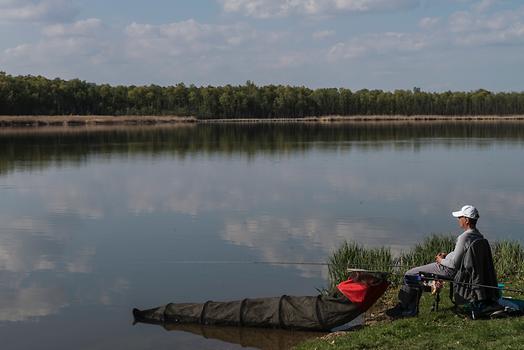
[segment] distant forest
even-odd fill
[[[344,88],[328,88],[312,89],[304,87],[276,85],[258,86],[249,81],[245,85],[237,86],[228,85],[217,87],[212,86],[198,87],[193,85],[187,86],[182,83],[165,87],[155,85],[141,86],[113,86],[106,84],[96,84],[78,80],[47,79],[41,76],[12,76],[0,71],[0,115],[166,115],[193,116],[199,118],[266,118],[319,116],[338,115],[342,116],[365,115],[442,115],[459,116],[482,115],[524,115],[524,92],[492,92],[482,89],[469,92],[426,92],[419,89],[389,91],[364,89],[355,91]]]

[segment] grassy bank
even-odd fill
[[[436,251],[450,251],[454,244],[454,236],[434,235],[395,258],[387,248],[366,248],[351,242],[344,243],[330,258],[330,283],[332,288],[339,281],[347,277],[347,267],[364,265],[368,268],[393,272],[393,285],[372,309],[366,315],[366,325],[362,328],[354,331],[333,333],[322,338],[306,342],[296,348],[301,350],[340,349],[428,349],[437,347],[451,349],[521,349],[524,342],[524,317],[490,320],[472,320],[454,313],[449,297],[449,285],[441,292],[442,297],[439,312],[430,312],[433,297],[425,293],[421,300],[420,315],[415,318],[403,319],[392,322],[384,315],[384,311],[395,303],[401,276],[410,266],[420,265],[433,261]],[[499,281],[512,288],[524,288],[524,248],[520,243],[511,241],[494,242],[492,248]],[[512,296],[523,299],[524,295],[513,294],[505,292],[504,296]]]
[[[471,320],[457,315],[452,312],[448,301],[444,299],[442,308],[436,312],[431,312],[429,296],[424,296],[421,302],[421,310],[418,317],[413,318],[379,322],[354,331],[333,333],[316,340],[308,341],[296,347],[297,350],[348,349],[418,349],[423,350],[434,349],[522,349],[524,342],[524,317],[488,320]]]

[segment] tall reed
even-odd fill
[[[524,278],[524,247],[518,241],[500,241],[493,244],[493,258],[499,279],[513,278],[522,279]]]
[[[397,259],[396,264],[400,266],[399,270],[403,272],[407,271],[409,268],[427,264],[435,261],[436,254],[440,252],[449,253],[454,249],[456,238],[450,235],[440,235],[434,234],[424,239],[422,243],[417,244],[409,251],[402,254]]]
[[[370,270],[376,270],[388,272],[392,270],[392,256],[389,248],[382,247],[378,248],[367,248],[355,242],[349,242],[345,241],[332,255],[328,261],[330,284],[331,288],[334,288],[339,282],[347,279],[349,275],[348,268],[360,268]]]

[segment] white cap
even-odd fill
[[[452,212],[453,217],[465,217],[477,220],[479,218],[479,214],[477,209],[474,207],[470,205],[465,205],[458,211]]]

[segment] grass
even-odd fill
[[[346,349],[429,349],[434,348],[457,349],[524,349],[524,317],[488,320],[472,320],[454,312],[449,297],[449,285],[441,293],[441,302],[439,312],[430,312],[433,297],[425,293],[421,300],[419,317],[390,321],[382,312],[395,302],[399,283],[394,284],[366,315],[366,326],[355,331],[334,333],[318,339],[308,341],[296,347],[297,350]],[[455,238],[445,235],[434,235],[394,258],[388,248],[367,248],[352,242],[346,242],[334,252],[329,261],[330,265],[329,274],[331,287],[347,276],[347,267],[354,267],[361,263],[363,268],[381,270],[393,272],[393,282],[401,282],[400,276],[410,267],[432,262],[436,253],[441,251],[448,252],[453,249]],[[499,241],[492,245],[493,256],[499,279],[507,287],[524,289],[524,247],[517,241]],[[523,295],[505,293],[505,296],[511,296],[522,299]]]
[[[318,339],[305,342],[296,347],[297,350],[348,349],[434,349],[522,349],[524,342],[524,318],[512,318],[493,320],[471,320],[458,315],[453,312],[449,300],[443,298],[441,310],[434,312],[430,311],[431,296],[425,295],[421,302],[421,310],[419,316],[415,318],[401,319],[393,322],[385,321],[371,325],[355,331],[334,333]]]

